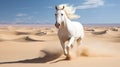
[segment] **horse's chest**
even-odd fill
[[[58,35],[60,39],[68,40],[70,37],[70,36],[69,32],[65,31],[60,31],[62,30],[58,31]]]

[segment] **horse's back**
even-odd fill
[[[72,32],[75,37],[79,37],[83,38],[84,34],[84,31],[83,26],[80,22],[72,21],[71,24],[71,28]]]

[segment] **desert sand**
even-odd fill
[[[1,25],[0,28],[0,67],[27,67],[25,66],[34,67],[74,67],[72,66],[79,67],[120,67],[120,27],[110,26],[88,26],[84,26],[85,32],[85,36],[79,48],[79,57],[76,58],[72,60],[65,60],[65,56],[63,54],[62,48],[60,44],[59,40],[57,36],[57,29],[53,26],[28,26],[6,25]]]

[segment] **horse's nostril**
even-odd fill
[[[59,23],[55,23],[56,28],[59,28],[60,24]]]

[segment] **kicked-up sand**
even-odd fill
[[[57,36],[57,29],[53,26],[24,26],[10,25],[2,26],[1,24],[0,31],[0,67],[27,67],[25,66],[34,67],[74,67],[72,66],[79,67],[120,67],[120,28],[118,25],[117,27],[109,26],[86,26],[84,27],[85,31],[85,36],[83,40],[81,45],[78,48],[78,55],[80,55],[76,58],[71,60],[65,60],[65,56],[63,54],[62,48],[60,44],[59,40]]]

